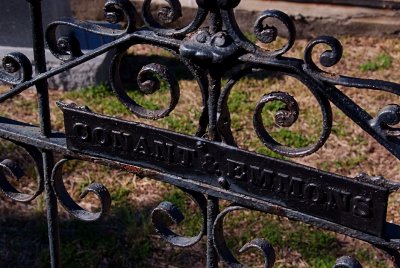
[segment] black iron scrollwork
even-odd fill
[[[362,266],[354,257],[348,256],[344,256],[336,260],[335,265],[332,267],[335,268],[362,268]]]
[[[320,86],[312,81],[305,79],[300,76],[292,76],[301,82],[309,89],[316,99],[320,107],[322,116],[322,129],[318,139],[314,144],[301,148],[293,148],[283,145],[274,139],[265,128],[262,116],[263,109],[267,103],[274,101],[279,101],[284,103],[285,107],[277,111],[275,118],[276,125],[280,127],[289,127],[297,121],[300,110],[297,102],[294,97],[284,92],[272,92],[263,96],[257,104],[254,111],[253,120],[253,125],[256,133],[262,142],[271,150],[279,154],[289,157],[299,157],[311,154],[322,147],[330,135],[332,124],[332,113],[330,103],[318,90]],[[232,74],[230,79],[225,86],[219,100],[218,106],[219,118],[219,130],[224,133],[223,138],[227,143],[236,145],[230,129],[230,118],[228,106],[228,102],[230,93],[235,84],[244,76],[251,74],[254,70],[263,69],[263,66],[249,64],[245,66],[237,72]]]
[[[280,49],[269,51],[253,43],[246,38],[239,29],[238,25],[236,23],[232,10],[221,10],[221,12],[228,32],[239,46],[243,48],[250,53],[252,53],[257,56],[266,57],[273,57],[282,55],[288,51],[293,46],[296,35],[296,29],[292,20],[287,14],[277,10],[267,10],[261,13],[254,26],[254,32],[257,39],[264,44],[269,44],[274,42],[278,36],[278,27],[265,23],[266,20],[272,18],[281,22],[286,29],[288,38],[287,43]]]
[[[190,196],[200,208],[203,220],[201,229],[198,235],[191,237],[181,236],[169,229],[167,223],[163,220],[166,219],[162,216],[166,215],[176,224],[180,223],[185,219],[182,213],[175,205],[170,202],[165,201],[161,203],[152,211],[151,216],[153,224],[156,230],[161,236],[164,239],[168,242],[176,246],[183,247],[188,247],[193,245],[200,241],[206,231],[207,221],[207,203],[205,197],[201,194],[197,192],[188,190],[182,190],[186,193],[190,195]]]
[[[223,233],[223,221],[226,215],[231,212],[245,209],[244,207],[238,206],[230,206],[221,212],[216,218],[213,227],[213,236],[215,247],[219,255],[227,266],[231,267],[244,267],[234,256],[227,246],[225,240]],[[264,268],[270,268],[274,266],[275,260],[275,251],[269,242],[263,239],[257,238],[244,245],[239,251],[241,253],[245,252],[252,248],[254,248],[262,252],[265,260],[264,263]]]
[[[80,21],[68,18],[53,22],[48,25],[46,33],[46,41],[49,48],[55,57],[63,61],[69,61],[77,58],[83,55],[80,46],[79,41],[71,34],[57,38],[57,29],[64,27],[74,28],[104,36],[108,36],[116,38],[120,37],[126,34],[132,33],[136,28],[136,11],[132,3],[128,0],[108,0],[104,7],[104,12],[106,20],[114,24],[122,22],[126,19],[126,27],[122,30],[114,29],[92,23],[93,22]]]
[[[304,60],[306,64],[311,69],[319,72],[323,72],[317,67],[312,58],[313,50],[317,45],[324,44],[329,46],[332,50],[327,50],[323,52],[320,56],[319,60],[321,64],[325,67],[331,67],[338,63],[341,59],[343,54],[343,48],[340,42],[336,38],[329,36],[322,36],[312,40],[307,46],[304,53]]]
[[[231,205],[222,211],[216,218],[213,228],[213,236],[215,247],[218,252],[224,263],[230,267],[245,267],[234,256],[227,246],[225,240],[223,233],[223,221],[226,215],[231,212],[246,209],[246,208],[239,206],[235,205]],[[264,268],[270,268],[274,266],[276,256],[275,251],[270,243],[264,239],[260,238],[256,238],[251,241],[245,244],[239,251],[239,253],[243,253],[251,249],[256,249],[262,253],[264,258]],[[351,256],[344,256],[337,259],[334,264],[333,268],[362,268],[362,265],[358,261],[358,260]]]
[[[4,57],[2,60],[2,64],[5,71],[0,72],[0,81],[7,83],[7,84],[16,85],[31,79],[32,73],[32,66],[30,61],[24,54],[17,52],[12,52]],[[14,75],[18,72],[18,76]]]
[[[255,23],[254,28],[254,32],[258,40],[264,44],[268,44],[274,42],[278,36],[278,28],[272,25],[265,24],[265,21],[270,18],[276,19],[282,23],[285,27],[287,29],[288,39],[287,43],[281,48],[277,50],[268,53],[268,55],[273,56],[283,55],[285,53],[293,46],[295,39],[296,35],[296,31],[293,22],[290,17],[286,14],[278,10],[268,10],[261,13],[261,14]]]
[[[399,137],[400,133],[400,128],[394,128],[389,126],[392,126],[397,125],[400,121],[400,106],[398,105],[393,104],[385,107],[380,110],[377,116],[370,121],[371,126],[380,134],[389,138],[390,137],[394,138]]]
[[[167,0],[169,6],[165,6],[161,8],[158,12],[158,18],[162,23],[167,24],[174,22],[179,18],[182,16],[182,9],[181,4],[179,0]],[[152,0],[148,0],[144,1],[142,10],[144,19],[147,25],[154,28],[161,28],[161,26],[153,16],[151,13],[151,8]]]
[[[177,26],[182,14],[182,7],[179,0],[166,0],[158,11],[154,12],[155,1],[145,0],[141,10],[144,26],[137,25],[137,11],[129,0],[107,0],[104,7],[105,18],[109,23],[120,24],[121,28],[113,29],[90,22],[71,19],[61,19],[49,24],[45,33],[45,38],[48,48],[63,64],[46,72],[44,57],[36,53],[38,75],[32,77],[32,64],[25,55],[14,51],[2,59],[3,69],[0,73],[0,81],[14,86],[0,97],[0,103],[33,86],[37,86],[41,131],[31,131],[31,125],[0,120],[0,137],[16,141],[34,158],[38,174],[38,188],[34,194],[25,194],[16,189],[8,179],[19,180],[24,175],[17,163],[9,159],[0,162],[0,191],[13,200],[24,202],[31,201],[45,190],[51,212],[48,217],[50,238],[54,240],[54,222],[57,212],[57,199],[72,216],[84,221],[95,221],[111,208],[111,197],[105,186],[94,182],[82,193],[81,198],[92,192],[99,198],[101,207],[99,212],[87,211],[76,203],[68,193],[62,179],[62,168],[69,159],[103,161],[121,168],[134,169],[131,165],[146,158],[157,171],[172,167],[179,171],[170,176],[157,174],[154,178],[178,184],[199,206],[202,216],[201,232],[192,237],[181,236],[170,229],[166,218],[178,225],[183,219],[183,214],[171,202],[163,202],[153,210],[151,217],[157,232],[167,241],[175,246],[187,247],[198,243],[205,234],[208,246],[207,262],[208,267],[217,267],[214,247],[221,260],[231,267],[243,267],[226,245],[223,229],[223,220],[228,213],[250,207],[279,215],[278,209],[268,207],[269,199],[265,199],[266,193],[289,199],[293,197],[313,205],[326,195],[329,200],[338,194],[347,198],[349,193],[309,181],[308,174],[327,175],[321,171],[294,164],[289,167],[304,172],[297,177],[276,167],[264,167],[264,162],[285,166],[280,161],[238,149],[232,131],[228,101],[232,89],[241,78],[259,69],[294,78],[304,85],[318,103],[322,116],[322,130],[313,144],[300,148],[293,148],[276,141],[263,122],[263,110],[270,102],[277,101],[284,104],[275,114],[275,125],[287,128],[298,122],[301,108],[294,97],[282,91],[267,92],[254,106],[253,126],[258,138],[271,150],[286,157],[299,157],[309,155],[320,149],[328,139],[332,126],[331,102],[400,160],[400,131],[396,126],[400,121],[400,106],[394,103],[384,107],[373,118],[335,86],[378,90],[400,95],[400,85],[385,81],[350,77],[328,72],[329,68],[339,63],[343,55],[343,47],[338,39],[328,36],[317,37],[308,43],[302,60],[285,56],[295,43],[296,26],[288,15],[278,10],[267,10],[261,13],[254,23],[253,31],[257,42],[249,41],[236,22],[234,11],[241,0],[197,0],[198,9],[191,22],[183,26]],[[158,119],[168,116],[178,104],[181,92],[176,78],[165,65],[154,63],[144,65],[137,75],[138,91],[144,94],[153,94],[166,84],[170,94],[168,106],[157,110],[145,109],[125,89],[121,76],[122,60],[128,48],[137,44],[153,45],[169,51],[188,68],[199,84],[202,97],[202,108],[196,138],[173,133],[177,140],[174,144],[165,141],[170,132],[153,131],[147,136],[129,131],[132,124],[124,129],[126,133],[103,127],[106,118],[92,113],[86,108],[78,114],[83,118],[89,114],[98,124],[99,133],[105,137],[102,141],[89,139],[89,126],[84,123],[88,135],[81,135],[74,140],[75,144],[108,150],[91,154],[84,150],[72,150],[71,136],[55,135],[51,131],[49,105],[45,80],[109,51],[114,54],[110,66],[110,84],[119,101],[138,117],[149,119]],[[366,233],[362,230],[321,217],[306,215],[279,199],[277,203],[286,216],[367,241],[380,247],[396,251],[400,248],[398,239],[388,232],[384,221],[374,220],[377,225],[373,233]],[[77,29],[103,36],[112,37],[114,41],[89,51],[82,49],[78,39],[63,29]],[[256,238],[243,246],[239,253],[255,248],[264,256],[264,267],[269,268],[275,264],[275,251],[268,241]],[[353,216],[347,207],[340,212],[351,218],[374,214],[368,208],[371,197],[355,196],[351,199]],[[385,198],[387,191],[392,190],[394,184],[374,182],[366,176],[356,182],[379,194],[380,204],[387,205]],[[338,259],[333,268],[361,268],[361,264],[353,258],[347,256]],[[217,197],[237,202],[219,213]],[[317,46],[321,45],[329,47],[319,57],[319,64],[312,58]],[[57,243],[51,243],[52,267],[57,266]],[[29,1],[36,15],[40,19],[40,1]],[[53,151],[57,151],[66,157],[53,165]],[[282,34],[286,37],[285,43],[277,49],[272,48]],[[330,173],[326,181],[349,182]],[[37,40],[43,40],[40,25],[34,25]],[[220,157],[224,165],[216,163],[214,158],[219,152],[227,154]],[[189,169],[196,170],[180,178],[174,176]],[[115,150],[120,150],[118,162],[110,160],[110,153],[116,158]],[[44,55],[44,43],[35,49]],[[293,187],[307,183],[307,190]],[[18,127],[25,129],[19,133],[12,133]],[[129,150],[136,141],[135,152]],[[118,122],[108,118],[109,124]],[[34,138],[21,132],[28,131]],[[124,159],[129,159],[130,163],[122,163]],[[221,87],[226,76],[228,81]],[[121,119],[118,124],[126,126]],[[148,129],[141,125],[141,131]],[[331,199],[326,206],[333,204]]]
[[[325,143],[329,136],[331,128],[331,115],[330,106],[323,103],[323,98],[319,99],[323,113],[323,126],[321,134],[317,142],[313,145],[302,148],[291,148],[283,145],[276,141],[266,130],[263,124],[262,111],[266,104],[272,101],[280,101],[284,103],[285,107],[277,111],[275,115],[275,125],[282,127],[289,127],[297,121],[299,114],[299,108],[296,100],[289,94],[281,92],[271,92],[271,93],[264,95],[258,103],[254,112],[253,121],[254,128],[258,136],[268,148],[277,153],[290,157],[309,155],[316,151]]]
[[[235,44],[230,36],[226,32],[222,31],[216,33],[212,35],[209,31],[210,30],[202,29],[184,40],[180,47],[180,55],[186,58],[191,59],[199,63],[221,63],[235,56],[239,50],[239,47]]]
[[[108,190],[104,185],[97,183],[93,183],[87,187],[87,188],[80,196],[81,199],[85,198],[90,192],[95,194],[100,199],[101,205],[101,210],[98,212],[91,212],[84,209],[77,204],[71,197],[66,190],[63,182],[62,175],[62,170],[63,166],[69,159],[62,159],[55,165],[52,174],[52,183],[56,194],[58,199],[63,207],[73,216],[78,219],[84,221],[95,221],[97,220],[110,210],[111,204],[111,197]]]
[[[158,12],[158,19],[154,18],[151,12],[152,0],[145,0],[143,4],[142,11],[142,15],[147,27],[148,26],[151,29],[157,34],[166,36],[177,37],[183,37],[187,34],[192,32],[199,28],[206,18],[208,13],[204,8],[199,7],[195,16],[195,17],[190,24],[186,26],[179,29],[170,29],[160,24],[170,24],[177,21],[182,15],[182,8],[179,0],[166,0],[168,5],[161,8]]]
[[[150,110],[143,107],[132,99],[127,93],[121,80],[120,69],[121,61],[125,54],[125,52],[121,52],[114,57],[112,61],[110,74],[111,78],[110,80],[112,88],[118,98],[131,112],[140,117],[150,119],[159,119],[169,115],[169,114],[176,106],[179,100],[180,94],[179,85],[175,78],[164,65],[154,63],[144,66],[140,71],[138,75],[137,80],[139,87],[139,91],[145,94],[151,94],[160,89],[161,80],[163,80],[167,83],[170,94],[170,100],[169,105],[167,108],[156,110]]]
[[[18,163],[13,160],[9,159],[5,159],[0,162],[0,192],[5,196],[15,201],[22,202],[29,202],[33,200],[42,193],[44,188],[43,175],[42,176],[43,169],[40,152],[36,148],[22,144],[16,143],[18,145],[32,158],[35,164],[35,168],[37,175],[37,188],[33,194],[29,194],[21,192],[17,189],[9,182],[7,178],[11,178],[12,180],[19,181],[26,176],[25,172]]]

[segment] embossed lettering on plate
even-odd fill
[[[220,143],[164,130],[138,123],[130,122],[96,114],[86,110],[59,104],[64,113],[67,144],[69,149],[91,155],[155,170],[200,182],[211,187],[219,187],[231,192],[237,193],[261,200],[269,202],[374,235],[382,236],[385,222],[388,194],[388,189],[379,186],[356,181],[339,175],[319,171],[309,167],[256,154]]]

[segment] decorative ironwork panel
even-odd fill
[[[228,213],[246,208],[286,217],[365,241],[389,253],[395,264],[399,266],[400,226],[386,221],[389,194],[399,189],[399,184],[381,177],[370,177],[366,175],[350,178],[287,161],[258,154],[239,148],[232,132],[231,119],[228,103],[232,89],[239,79],[260,69],[275,72],[295,78],[305,86],[318,102],[322,115],[322,129],[315,144],[300,148],[291,148],[276,141],[263,124],[262,109],[273,100],[285,104],[275,113],[275,124],[281,127],[290,127],[298,120],[300,109],[294,97],[284,92],[271,92],[261,97],[258,103],[254,103],[253,126],[257,136],[269,150],[286,157],[300,157],[312,154],[321,148],[329,137],[332,126],[331,102],[398,159],[400,156],[399,129],[394,126],[400,122],[400,106],[392,104],[383,108],[374,118],[335,86],[340,86],[378,90],[400,95],[400,85],[391,82],[338,75],[325,71],[342,60],[343,47],[335,37],[323,36],[313,39],[306,47],[303,60],[285,56],[295,43],[296,29],[290,17],[281,11],[267,10],[261,13],[254,25],[255,43],[246,38],[237,25],[234,12],[241,0],[197,0],[198,8],[195,17],[187,26],[177,29],[165,27],[172,24],[183,14],[179,0],[167,0],[167,6],[160,9],[155,17],[152,0],[144,0],[141,12],[145,25],[139,27],[136,22],[138,12],[129,0],[107,0],[104,7],[106,21],[115,24],[121,23],[125,28],[110,28],[90,22],[66,18],[50,23],[43,33],[41,21],[41,0],[29,0],[32,23],[35,75],[31,63],[25,55],[16,51],[4,57],[0,80],[12,86],[0,96],[0,102],[10,99],[32,86],[36,86],[40,126],[35,126],[7,118],[0,117],[0,137],[24,148],[34,160],[39,174],[37,190],[31,195],[20,192],[4,176],[0,176],[0,191],[14,201],[30,202],[43,193],[46,199],[51,267],[61,267],[58,222],[58,203],[62,205],[72,216],[84,221],[96,221],[111,208],[111,197],[106,187],[98,183],[91,184],[83,194],[94,193],[100,200],[101,208],[99,212],[88,211],[78,205],[66,191],[63,181],[63,165],[71,159],[87,160],[144,175],[179,187],[192,197],[200,208],[203,218],[201,231],[194,237],[179,236],[166,226],[164,214],[177,224],[182,218],[181,212],[169,202],[162,202],[151,214],[155,228],[166,241],[179,247],[189,247],[199,242],[203,236],[207,236],[207,267],[217,267],[219,261],[233,267],[243,267],[227,247],[224,237],[223,219]],[[170,52],[186,65],[199,83],[202,99],[201,114],[195,135],[186,135],[135,122],[126,121],[92,112],[90,108],[59,102],[58,106],[64,114],[65,133],[52,132],[47,79],[108,52],[113,54],[109,67],[109,84],[118,99],[130,112],[141,118],[157,120],[169,116],[179,102],[181,90],[174,73],[162,64],[153,63],[143,66],[138,75],[139,92],[153,95],[164,83],[169,90],[170,100],[166,107],[153,110],[143,107],[128,94],[121,77],[122,60],[128,48],[136,44],[147,44],[160,47]],[[73,36],[59,36],[59,27],[75,28],[115,40],[88,51],[82,51],[78,39]],[[242,248],[241,253],[253,247],[262,252],[265,259],[264,267],[273,267],[275,260],[274,246],[264,239],[254,239]],[[272,18],[286,30],[287,42],[277,49],[268,51],[263,45],[276,42],[279,27],[268,22]],[[22,177],[19,165],[7,159],[0,163],[1,169],[15,179]],[[63,64],[56,68],[46,70],[45,41],[48,48]],[[345,256],[337,260],[334,267],[362,267],[354,258]],[[319,56],[319,64],[312,59],[314,49],[321,44],[330,47]],[[220,212],[219,199],[231,201],[231,205]],[[55,164],[54,153],[64,158]],[[222,82],[224,76],[228,76],[227,83]]]

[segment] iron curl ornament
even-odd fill
[[[217,217],[214,224],[213,229],[213,234],[215,246],[217,251],[224,262],[224,263],[230,267],[244,267],[233,255],[228,248],[225,241],[223,233],[223,221],[226,215],[230,212],[246,209],[239,206],[232,205],[222,211]],[[275,251],[272,246],[266,239],[256,238],[246,244],[239,250],[240,254],[245,252],[252,248],[254,248],[261,252],[264,258],[264,268],[270,268],[274,266],[275,260]]]
[[[192,199],[200,208],[203,220],[201,229],[198,235],[191,237],[181,236],[177,234],[168,228],[167,224],[163,215],[167,215],[173,223],[178,224],[184,220],[184,216],[180,210],[173,203],[165,201],[160,203],[156,208],[152,211],[151,216],[153,224],[156,230],[161,236],[165,240],[171,244],[176,246],[183,247],[188,247],[193,245],[199,242],[204,235],[206,231],[207,219],[207,202],[204,196],[198,192],[182,189],[185,193],[189,194]]]
[[[17,164],[8,158],[0,162],[0,192],[15,201],[29,202],[43,193],[46,200],[51,267],[61,267],[58,219],[58,204],[62,205],[72,216],[84,221],[96,221],[112,207],[110,193],[102,184],[94,183],[82,193],[81,198],[92,192],[99,198],[101,207],[99,212],[86,211],[73,200],[66,190],[63,181],[63,166],[68,160],[91,161],[129,171],[177,186],[191,196],[200,209],[202,216],[201,229],[197,235],[190,237],[179,235],[169,228],[167,219],[179,225],[183,218],[182,213],[171,202],[162,202],[153,211],[150,216],[158,233],[170,244],[181,247],[191,247],[206,236],[206,267],[218,267],[219,260],[232,267],[243,267],[226,245],[223,224],[224,216],[235,210],[252,209],[289,218],[365,241],[389,254],[395,266],[400,266],[400,225],[386,222],[386,210],[390,193],[397,191],[400,185],[392,181],[363,174],[354,179],[240,149],[232,131],[229,103],[232,89],[240,79],[262,70],[298,80],[317,102],[322,116],[321,130],[315,142],[302,148],[294,148],[276,141],[263,123],[263,110],[267,104],[277,101],[284,105],[275,113],[275,126],[287,128],[297,123],[302,108],[293,96],[281,89],[259,96],[259,101],[253,105],[253,130],[265,146],[279,155],[287,157],[301,157],[315,153],[327,142],[332,128],[332,103],[398,159],[400,159],[400,129],[396,126],[400,121],[400,106],[396,104],[385,106],[373,117],[336,87],[343,86],[358,90],[369,89],[400,95],[400,85],[392,82],[346,76],[328,72],[330,68],[339,63],[343,55],[343,48],[339,40],[330,36],[321,36],[309,41],[302,59],[286,56],[296,40],[296,28],[290,16],[279,10],[264,10],[254,22],[253,33],[258,42],[251,42],[241,30],[234,13],[241,0],[197,0],[197,9],[192,20],[185,25],[180,25],[183,4],[178,0],[165,0],[161,5],[151,0],[144,0],[140,11],[128,0],[107,0],[103,8],[105,20],[119,27],[110,27],[72,18],[63,18],[48,24],[43,32],[41,1],[28,1],[31,12],[34,46],[34,67],[26,56],[16,51],[3,57],[0,80],[11,87],[0,95],[0,104],[33,86],[37,90],[39,127],[0,116],[0,137],[13,142],[25,149],[33,159],[38,172],[38,185],[33,194],[25,194],[16,189],[8,179],[18,180],[23,174]],[[173,113],[184,91],[179,85],[176,73],[168,66],[157,63],[145,64],[136,75],[139,93],[152,94],[159,90],[162,82],[167,85],[171,97],[167,106],[157,110],[146,109],[128,94],[121,77],[121,64],[128,48],[139,44],[152,45],[168,51],[187,67],[199,85],[202,105],[196,132],[186,135],[139,123],[93,113],[89,108],[57,103],[64,114],[65,133],[52,131],[47,79],[106,53],[112,53],[112,59],[109,63],[109,83],[118,100],[133,114],[144,119],[159,120]],[[111,42],[90,50],[83,50],[79,39],[72,34],[63,35],[63,29],[73,29],[113,38]],[[272,245],[263,238],[257,238],[242,246],[241,253],[251,249],[257,249],[264,257],[264,267],[274,267],[276,256]],[[334,268],[358,268],[362,265],[350,255],[335,260]],[[53,55],[60,60],[60,66],[47,70],[45,58],[45,43]],[[234,204],[220,212],[219,199],[230,201]],[[319,55],[319,61],[315,61],[315,51],[321,45],[327,49]],[[281,46],[278,36],[285,36],[286,40]],[[142,16],[144,25],[140,25],[138,16]],[[55,155],[63,158],[56,163]]]
[[[179,100],[180,94],[179,85],[175,78],[164,65],[154,63],[143,66],[138,75],[137,80],[140,92],[144,94],[152,94],[160,89],[161,80],[166,81],[170,94],[170,102],[167,108],[155,110],[150,110],[143,107],[129,97],[124,87],[120,77],[121,60],[125,53],[121,52],[112,59],[112,65],[110,73],[111,77],[115,77],[111,81],[111,86],[115,94],[122,103],[133,113],[139,117],[149,119],[159,119],[168,116],[171,111],[175,108]]]
[[[100,199],[101,208],[99,212],[91,212],[86,210],[78,205],[71,197],[68,193],[63,183],[62,173],[62,169],[64,165],[69,159],[62,159],[55,165],[52,174],[52,181],[54,189],[58,199],[61,204],[71,215],[80,220],[85,221],[96,221],[111,209],[111,197],[109,192],[105,186],[99,183],[93,183],[88,186],[86,190],[82,192],[79,198],[82,199],[86,197],[89,193],[93,193]]]
[[[7,158],[0,162],[0,192],[5,196],[10,199],[14,201],[26,203],[32,201],[37,197],[42,194],[44,188],[43,179],[43,165],[42,165],[40,152],[34,147],[25,145],[26,144],[14,143],[18,146],[23,149],[28,156],[29,160],[34,163],[35,171],[37,175],[37,187],[33,194],[24,193],[15,188],[11,182],[7,179],[9,178],[17,182],[23,179],[26,179],[27,175],[21,165],[14,160]]]

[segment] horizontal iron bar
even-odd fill
[[[400,249],[400,237],[397,236],[400,232],[400,226],[389,223],[385,223],[384,233],[383,237],[376,236],[323,219],[281,206],[256,198],[238,193],[216,186],[208,184],[188,178],[147,170],[140,170],[135,166],[144,166],[139,162],[135,165],[130,165],[122,162],[91,156],[77,152],[72,151],[68,149],[65,134],[56,132],[51,134],[48,138],[42,136],[39,127],[2,117],[0,117],[0,137],[4,139],[25,144],[34,146],[40,149],[50,150],[62,154],[67,157],[94,162],[125,170],[136,174],[169,183],[173,185],[200,192],[237,203],[250,208],[296,220],[300,220],[306,223],[329,230],[342,233],[355,238],[377,245],[396,249]]]
[[[386,213],[388,194],[388,189],[378,185],[358,181],[334,174],[325,172],[291,162],[276,159],[242,150],[232,146],[145,125],[96,114],[88,110],[80,108],[75,105],[65,105],[61,103],[59,105],[63,112],[67,143],[67,147],[73,151],[107,159],[140,166],[202,182],[211,186],[215,186],[245,195],[310,214],[334,222],[372,234],[382,236]]]
[[[10,90],[0,95],[0,103],[19,94],[28,88],[35,85],[38,82],[49,78],[59,74],[67,70],[75,67],[90,60],[95,58],[100,55],[107,52],[114,48],[124,45],[129,42],[133,46],[132,40],[136,39],[150,43],[155,42],[158,44],[162,44],[168,47],[176,48],[179,47],[179,42],[176,40],[166,39],[168,38],[155,37],[153,32],[146,30],[139,30],[131,34],[123,36],[120,38],[110,43],[103,45],[98,48],[87,53],[82,56],[67,62],[46,72],[40,74],[29,80],[19,84]]]

